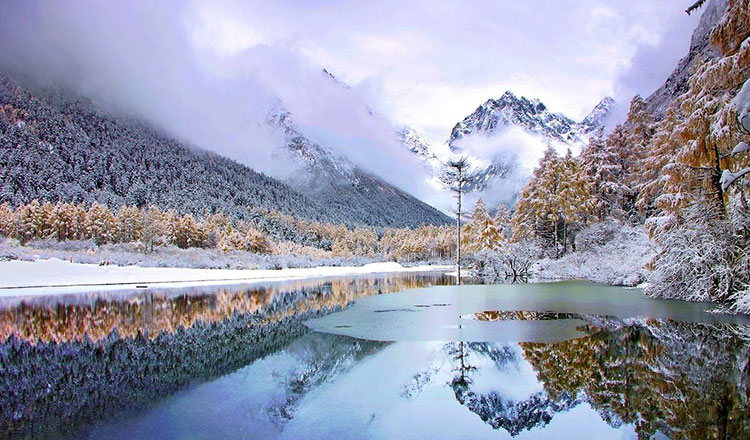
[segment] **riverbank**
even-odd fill
[[[0,261],[0,297],[34,296],[83,292],[141,288],[153,286],[164,287],[184,287],[204,285],[234,284],[334,276],[433,271],[449,271],[452,266],[430,265],[406,267],[394,262],[371,263],[360,266],[321,266],[309,268],[292,268],[275,270],[261,269],[199,269],[106,265],[73,263],[57,259],[31,261]]]

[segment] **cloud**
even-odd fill
[[[63,83],[108,108],[142,117],[184,140],[243,162],[256,169],[282,178],[295,171],[281,146],[283,137],[265,124],[269,111],[280,102],[299,120],[304,133],[369,171],[418,196],[428,191],[423,179],[415,179],[415,169],[421,169],[417,159],[395,141],[395,129],[388,121],[371,115],[366,100],[372,89],[365,83],[351,89],[344,88],[322,73],[321,67],[302,54],[293,42],[268,38],[239,20],[232,3],[218,12],[204,3],[156,2],[142,0],[134,2],[106,2],[84,1],[67,4],[41,1],[33,6],[24,1],[12,2],[8,12],[0,22],[0,63],[45,83]]]
[[[200,147],[216,151],[281,178],[289,171],[279,136],[264,123],[268,111],[280,101],[296,116],[305,132],[365,168],[422,198],[435,200],[435,190],[426,186],[419,163],[392,138],[393,121],[409,124],[439,144],[448,137],[451,127],[489,97],[498,97],[508,88],[519,94],[541,98],[548,106],[580,119],[606,94],[647,93],[685,51],[692,22],[685,20],[682,9],[647,0],[628,2],[601,0],[503,2],[472,0],[416,0],[407,7],[395,0],[364,2],[259,0],[251,2],[236,0],[93,1],[62,2],[6,0],[0,18],[0,63],[10,69],[30,73],[40,82],[62,81],[102,105],[139,116]],[[508,151],[526,144],[537,156],[538,142],[522,143],[518,133],[492,140]],[[352,87],[347,90],[320,73],[325,66]],[[655,56],[664,61],[648,63]]]
[[[551,142],[539,135],[530,133],[522,128],[515,126],[508,126],[489,135],[483,134],[472,134],[459,139],[453,144],[460,150],[479,160],[473,166],[478,167],[487,166],[492,163],[505,164],[508,168],[506,175],[501,179],[493,179],[488,188],[481,192],[467,195],[467,199],[471,204],[481,197],[489,207],[493,208],[502,203],[510,205],[514,202],[533,171],[537,166],[548,144],[552,145],[560,155],[564,155],[570,146],[561,142],[555,141]],[[574,155],[579,152],[573,151]]]

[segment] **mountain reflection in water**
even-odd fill
[[[2,433],[3,438],[177,439],[182,438],[511,438],[534,434],[570,438],[750,438],[750,327],[744,324],[687,322],[669,319],[622,318],[607,315],[507,310],[477,312],[476,320],[577,320],[584,336],[557,342],[373,341],[307,330],[302,321],[344,308],[363,296],[451,282],[440,275],[408,275],[349,278],[261,286],[246,290],[216,289],[191,292],[134,292],[117,300],[104,298],[18,303],[0,313],[6,343],[0,345]]]
[[[171,394],[188,384],[218,377],[236,370],[258,358],[280,349],[309,331],[301,324],[305,319],[341,310],[357,298],[413,288],[451,283],[451,278],[435,273],[328,278],[242,286],[184,289],[171,289],[35,298],[22,301],[7,299],[0,302],[0,371],[0,437],[38,438],[68,435],[80,426],[123,409],[147,406],[160,397]]]

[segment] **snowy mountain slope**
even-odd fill
[[[325,209],[347,210],[367,225],[389,226],[418,226],[422,224],[442,224],[450,221],[446,215],[403,191],[355,165],[351,161],[337,153],[334,149],[312,140],[306,135],[291,113],[279,105],[268,115],[268,123],[284,132],[287,147],[303,166],[302,171],[287,179],[288,183],[298,191],[321,202]]]
[[[186,144],[144,122],[107,113],[88,100],[61,88],[52,87],[44,90],[32,90],[4,74],[0,81],[0,202],[25,203],[35,198],[42,200],[98,201],[116,207],[124,203],[141,206],[149,204],[199,216],[209,212],[222,212],[233,217],[247,218],[251,209],[275,209],[295,217],[355,225],[390,226],[417,226],[423,223],[444,223],[449,219],[435,209],[344,161],[330,160],[330,152],[298,135],[290,128],[287,138],[291,149],[311,163],[325,163],[327,172],[314,174],[324,183],[304,192],[278,180],[257,172],[237,162]]]

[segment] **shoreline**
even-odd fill
[[[406,267],[394,262],[369,263],[362,266],[320,266],[309,268],[265,269],[200,269],[180,268],[101,265],[76,263],[53,258],[30,261],[21,261],[17,260],[0,262],[0,298],[36,297],[49,295],[87,293],[94,290],[98,292],[144,288],[155,285],[161,288],[174,288],[215,285],[245,284],[258,282],[279,281],[336,276],[397,273],[449,271],[453,266],[441,265],[425,265]]]

